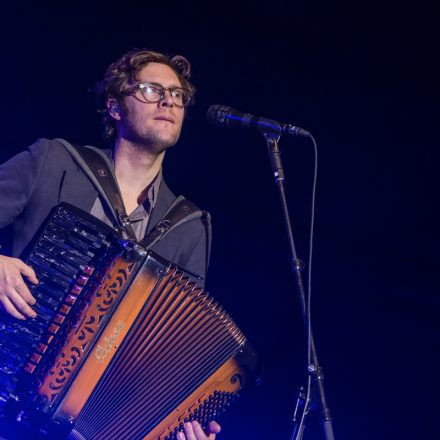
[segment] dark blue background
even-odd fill
[[[266,362],[265,383],[244,393],[237,407],[223,420],[224,438],[288,439],[296,389],[305,382],[305,344],[299,308],[290,273],[284,228],[262,136],[249,130],[221,131],[205,123],[205,111],[210,104],[226,104],[244,111],[301,126],[315,134],[320,149],[313,279],[313,322],[337,439],[390,439],[435,438],[438,340],[439,335],[437,274],[439,269],[438,198],[437,168],[439,159],[437,126],[439,97],[438,10],[424,3],[297,1],[270,0],[266,3],[243,2],[213,2],[202,7],[182,2],[157,7],[148,2],[45,2],[45,6],[22,2],[0,8],[1,79],[1,157],[3,161],[41,137],[62,137],[85,144],[100,144],[100,125],[91,88],[101,77],[107,65],[132,47],[146,47],[169,53],[186,55],[193,63],[193,80],[198,89],[195,107],[191,109],[179,145],[166,155],[165,175],[170,186],[213,214],[214,240],[209,282],[210,289],[239,323]],[[309,229],[313,155],[308,141],[284,137],[281,142],[286,177],[286,187],[299,255],[306,260]],[[318,419],[309,420],[305,438],[322,438]]]

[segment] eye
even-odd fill
[[[157,86],[150,84],[149,84],[144,87],[144,92],[149,93],[147,94],[152,94],[152,95],[156,94],[160,95],[161,93],[161,88]]]
[[[183,96],[183,90],[178,88],[174,88],[176,89],[172,89],[172,96],[176,98],[182,98]]]

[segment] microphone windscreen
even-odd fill
[[[227,106],[219,105],[212,105],[208,108],[207,115],[208,120],[218,127],[230,127],[230,117],[233,111],[233,109]]]

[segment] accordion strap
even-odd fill
[[[76,145],[70,143],[63,139],[59,138],[55,139],[64,146],[81,168],[89,177],[108,206],[113,216],[117,223],[119,231],[124,230],[131,240],[138,241],[129,220],[113,170],[112,164],[106,154],[96,148]],[[206,232],[206,245],[207,264],[210,254],[211,234],[209,213],[201,210],[193,203],[182,196],[178,196],[173,202],[159,222],[153,228],[149,234],[140,240],[139,244],[148,249],[163,238],[169,232],[182,224],[194,219],[201,218],[204,224]]]
[[[209,264],[211,241],[210,214],[206,211],[201,210],[193,203],[181,195],[175,199],[159,222],[154,227],[149,234],[138,243],[146,249],[150,249],[155,244],[161,240],[164,236],[175,228],[191,220],[200,218],[204,226],[206,235],[206,270]],[[191,274],[200,279],[204,278],[198,274]]]
[[[147,236],[138,243],[146,249],[148,249],[163,238],[163,236],[178,226],[190,220],[203,217],[207,215],[207,213],[201,210],[194,204],[183,196],[178,196],[170,206],[160,221],[158,222]]]
[[[101,151],[95,148],[70,144],[65,139],[55,139],[64,146],[83,170],[90,178],[109,207],[117,223],[119,231],[125,231],[130,239],[136,241],[136,236],[129,221],[116,179],[112,170],[111,164],[107,156]]]

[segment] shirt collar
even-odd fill
[[[156,202],[160,186],[162,179],[162,170],[161,168],[155,177],[150,184],[145,187],[139,195],[137,200],[139,205],[143,205],[146,211],[150,214]]]

